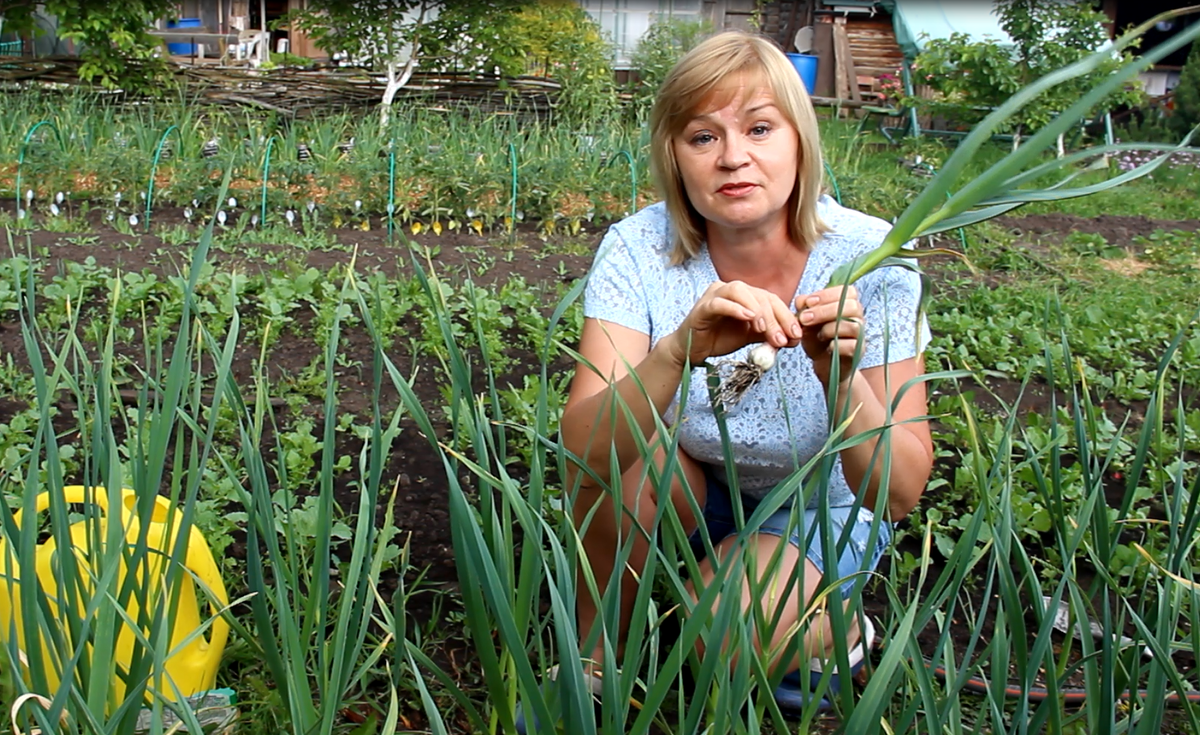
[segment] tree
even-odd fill
[[[574,0],[539,0],[514,12],[510,38],[517,62],[511,73],[541,74],[551,77],[561,85],[556,102],[556,115],[567,124],[582,125],[605,119],[617,106],[616,86],[612,65],[613,47],[595,20]]]
[[[1181,138],[1200,123],[1200,43],[1194,41],[1173,94],[1174,101],[1172,114],[1169,119],[1170,129]]]
[[[523,7],[528,0],[456,0],[449,2],[434,0],[309,0],[306,9],[296,12],[289,18],[321,48],[331,54],[344,54],[353,61],[386,73],[387,83],[382,100],[381,124],[387,125],[391,104],[396,94],[408,81],[419,62],[436,71],[457,65],[468,69],[496,67],[511,69],[517,62],[518,55],[509,41],[513,11]]]
[[[635,117],[641,122],[647,116],[660,87],[667,74],[680,58],[714,32],[712,21],[702,18],[694,19],[683,17],[661,16],[640,39],[632,56],[632,65],[637,71],[637,78],[632,87]]]
[[[79,46],[82,63],[78,74],[86,81],[95,81],[109,88],[122,88],[140,91],[153,91],[159,76],[166,71],[166,63],[153,54],[161,44],[147,32],[152,22],[175,13],[176,3],[171,0],[123,0],[117,3],[106,0],[58,0],[5,2],[0,0],[0,20],[6,30],[27,33],[37,32],[36,14],[57,17],[59,37],[71,40]]]
[[[930,85],[940,96],[934,102],[913,98],[907,101],[943,113],[949,113],[968,124],[974,123],[1017,91],[1044,75],[1081,59],[1110,41],[1106,28],[1107,16],[1094,10],[1088,0],[1048,2],[1044,0],[997,0],[995,11],[1003,29],[1012,39],[1012,47],[1006,47],[995,41],[972,41],[964,34],[954,34],[949,39],[930,39],[912,66],[917,80]],[[1038,129],[1127,61],[1131,56],[1126,53],[1115,56],[1090,74],[1060,85],[1032,102],[1008,123],[1007,128],[1019,136],[1022,132]],[[1135,87],[1116,92],[1104,100],[1093,114],[1121,105],[1137,104],[1143,97],[1142,91]]]

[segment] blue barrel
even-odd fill
[[[169,21],[167,24],[168,29],[201,28],[202,24],[201,19],[197,18],[181,18],[175,21]],[[195,54],[195,44],[191,43],[167,43],[169,53],[173,55],[184,55],[189,56]]]
[[[818,65],[818,57],[811,55],[795,53],[788,53],[787,56],[797,71],[804,84],[807,91],[810,95],[814,94]]]

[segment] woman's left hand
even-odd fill
[[[853,358],[859,338],[866,333],[863,324],[864,313],[855,286],[838,286],[795,298],[795,306],[803,331],[801,343],[805,351],[812,361],[815,374],[828,387],[832,369],[832,363],[835,353],[839,360],[838,381],[845,384],[851,379],[853,371]]]

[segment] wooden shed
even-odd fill
[[[275,27],[288,13],[305,7],[307,0],[181,0],[178,5],[178,18],[199,19],[202,30],[212,33],[235,33],[242,30],[269,28],[271,34],[270,51],[285,49],[294,54],[310,58],[321,58],[326,55],[312,43],[305,34],[289,26]],[[159,20],[158,27],[165,28],[165,20]]]

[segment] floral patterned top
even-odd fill
[[[649,335],[652,345],[678,328],[706,288],[719,278],[705,245],[696,256],[680,265],[670,265],[669,257],[673,235],[665,204],[657,203],[612,226],[603,240],[588,278],[584,300],[584,316],[614,323]],[[726,423],[735,458],[738,486],[747,497],[760,498],[820,452],[829,435],[826,393],[802,348],[780,350],[775,367],[726,414]],[[860,369],[913,358],[923,350],[930,338],[926,321],[919,311],[921,284],[919,275],[903,267],[880,268],[856,282],[865,317],[865,340]],[[795,296],[824,289],[836,266],[878,245],[891,227],[886,221],[843,207],[826,195],[819,200],[819,216],[832,229],[811,250]],[[720,436],[706,385],[706,369],[698,366],[693,372],[685,406],[679,411],[682,390],[678,391],[664,418],[669,424],[679,421],[680,445],[694,459],[712,465],[714,475],[728,486]],[[838,458],[835,463],[827,495],[830,508],[853,505],[855,496],[845,481]],[[745,360],[749,346],[711,362],[727,359]]]

